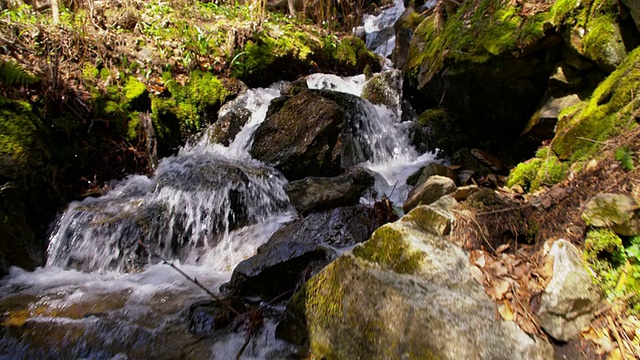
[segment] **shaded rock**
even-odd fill
[[[588,71],[595,67],[595,63],[583,56],[575,49],[569,46],[563,46],[561,50],[563,61],[567,63],[570,66],[580,71]]]
[[[640,4],[638,1],[632,0],[621,0],[621,1],[629,10],[629,12],[638,30],[640,30]]]
[[[505,167],[503,163],[499,159],[487,152],[480,149],[471,149],[469,153],[484,165],[490,168],[492,171],[500,173],[500,172],[504,171]]]
[[[420,204],[427,205],[433,203],[443,196],[455,192],[456,186],[453,180],[449,178],[437,175],[435,175],[430,177],[427,181],[411,190],[406,201],[403,205],[403,210],[406,214],[412,209]]]
[[[401,101],[401,93],[397,90],[402,88],[402,81],[403,79],[401,70],[394,69],[372,75],[374,76],[364,84],[361,97],[369,101],[374,104],[378,104],[383,105],[392,110],[397,114],[400,109]]]
[[[560,57],[559,46],[562,40],[560,36],[545,33],[543,22],[522,16],[512,3],[503,3],[496,5],[487,0],[474,3],[463,3],[449,16],[443,17],[441,12],[435,11],[417,27],[411,41],[409,57],[403,70],[409,83],[413,84],[431,103],[437,104],[446,110],[451,120],[449,129],[444,127],[433,128],[430,138],[442,142],[438,147],[449,156],[462,147],[480,147],[497,154],[501,148],[512,146],[546,90],[549,76]],[[477,12],[479,6],[487,11]]]
[[[290,180],[295,180],[310,176],[330,176],[337,175],[340,171],[340,135],[344,127],[345,113],[344,109],[334,102],[308,90],[302,90],[297,94],[284,100],[280,109],[266,118],[255,132],[253,145],[250,150],[252,156],[277,168]]]
[[[561,97],[556,97],[549,95],[543,100],[542,104],[536,111],[527,124],[520,136],[534,143],[539,144],[544,140],[553,138],[555,129],[560,112],[569,107],[577,104],[582,101],[577,94],[571,94]]]
[[[457,180],[457,174],[454,170],[439,163],[432,162],[426,165],[419,170],[408,178],[406,184],[414,186],[418,186],[428,180],[428,178],[434,175],[438,175],[447,177],[455,181]]]
[[[229,282],[221,287],[225,292],[240,296],[259,296],[264,299],[271,299],[295,288],[301,279],[317,272],[338,256],[338,249],[351,246],[366,240],[378,225],[370,213],[371,209],[363,205],[338,208],[330,211],[313,213],[303,219],[295,221],[274,233],[270,240],[259,248],[256,255],[237,265]]]
[[[553,357],[553,347],[539,339],[531,339],[512,322],[496,320],[495,305],[485,293],[483,287],[471,277],[468,256],[463,250],[435,233],[426,232],[414,222],[424,217],[412,213],[405,216],[413,218],[386,225],[378,229],[369,240],[340,257],[307,282],[293,297],[282,320],[277,327],[277,335],[287,341],[309,345],[312,356],[336,359],[401,359],[408,358],[433,359],[548,359]],[[426,206],[414,210],[434,215],[440,212]]]
[[[541,327],[554,338],[561,341],[568,341],[578,337],[581,329],[589,324],[594,315],[593,311],[597,308],[600,300],[600,295],[597,287],[593,284],[592,277],[584,266],[581,251],[568,241],[561,239],[554,242],[549,252],[548,256],[553,258],[553,276],[542,295],[539,309],[537,313]]]
[[[305,215],[313,211],[324,210],[341,206],[356,205],[364,191],[373,185],[374,179],[372,175],[362,168],[358,168],[344,175],[330,178],[314,177],[309,177],[301,180],[293,181],[285,186],[285,190],[292,204],[300,214]]]
[[[576,69],[571,66],[565,61],[560,61],[557,65],[556,69],[549,78],[549,88],[555,90],[578,90],[584,88],[587,84],[581,73]]]
[[[598,227],[611,227],[617,234],[625,236],[634,236],[640,234],[640,217],[638,213],[639,206],[633,197],[627,195],[621,194],[602,193],[595,196],[586,204],[585,209],[581,216],[587,225]]]

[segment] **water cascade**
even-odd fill
[[[271,88],[249,90],[221,109],[220,116],[243,107],[251,112],[251,117],[227,147],[212,141],[212,128],[203,132],[200,138],[188,144],[175,155],[161,160],[153,177],[135,175],[110,185],[110,190],[102,196],[71,203],[57,221],[49,242],[47,266],[30,273],[15,267],[0,283],[0,321],[11,329],[0,335],[0,358],[90,358],[94,359],[163,358],[185,357],[204,359],[226,359],[234,357],[244,341],[244,333],[198,338],[190,332],[185,320],[185,306],[209,298],[204,292],[162,261],[170,261],[210,289],[216,289],[229,279],[232,270],[240,261],[249,257],[277,230],[296,217],[283,188],[287,181],[277,170],[254,159],[249,155],[253,134],[265,117],[270,101],[279,95],[283,84],[275,84]],[[405,181],[410,174],[433,158],[433,154],[420,155],[409,144],[406,127],[401,119],[401,86],[390,95],[398,99],[397,106],[374,105],[358,97],[350,126],[359,148],[361,165],[377,173],[376,191],[389,197],[400,206],[408,191]],[[288,345],[274,339],[274,322],[268,319],[254,342],[245,352],[243,358],[279,358],[279,354],[286,354]],[[366,83],[364,75],[342,79],[333,75],[315,74],[307,78],[308,88],[344,92],[359,97]],[[382,29],[391,25],[403,11],[402,1],[396,1],[391,14],[370,21],[367,26]],[[386,56],[390,42],[386,41],[376,48]],[[361,202],[370,203],[373,199],[365,198]],[[389,24],[379,24],[384,18]]]

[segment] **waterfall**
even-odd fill
[[[270,100],[279,94],[278,89],[249,90],[240,100],[254,114],[244,129],[228,147],[210,143],[207,131],[198,141],[184,147],[175,155],[162,160],[152,178],[139,175],[132,176],[118,183],[104,196],[71,203],[58,222],[49,245],[47,266],[72,267],[87,271],[104,270],[124,271],[144,265],[155,257],[180,260],[193,263],[209,250],[221,244],[226,247],[231,230],[263,221],[270,217],[287,212],[289,203],[283,188],[286,181],[277,171],[249,157],[247,150],[251,132],[263,120]]]
[[[252,115],[227,146],[214,142],[212,126],[172,156],[160,160],[152,177],[134,175],[109,185],[110,190],[100,197],[72,202],[57,220],[49,242],[47,265],[30,273],[13,267],[8,276],[0,280],[0,320],[7,326],[27,326],[28,330],[17,335],[7,332],[0,336],[0,357],[9,354],[17,358],[171,358],[173,354],[197,354],[197,358],[222,359],[233,358],[246,339],[243,333],[196,339],[189,331],[184,314],[189,304],[209,298],[204,292],[162,261],[167,260],[213,291],[229,279],[231,272],[239,262],[251,256],[276,231],[296,217],[284,189],[287,180],[276,170],[252,158],[249,153],[254,132],[265,118],[271,100],[279,96],[284,84],[280,83],[264,89],[250,89],[222,107],[220,117],[240,109]],[[434,158],[433,154],[418,154],[409,143],[406,123],[402,123],[399,103],[392,109],[358,98],[367,82],[364,75],[346,78],[323,74],[314,74],[306,78],[308,88],[348,93],[354,96],[354,106],[350,110],[350,129],[359,149],[360,165],[376,173],[375,189],[400,206],[408,191],[405,181],[411,173]],[[256,359],[277,358],[281,349],[286,354],[288,345],[274,339],[274,322],[267,319],[263,328],[244,354]],[[402,1],[395,1],[395,5],[378,17],[367,18],[365,27],[373,33],[389,33],[388,28],[403,11]],[[392,40],[370,40],[366,41],[386,57],[393,47]],[[390,97],[402,98],[401,85]],[[362,198],[362,202],[371,204],[372,198]]]

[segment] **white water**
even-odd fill
[[[136,358],[135,349],[142,349],[144,356],[162,358],[176,349],[186,349],[195,359],[233,359],[244,342],[244,332],[196,341],[186,328],[185,307],[209,296],[169,266],[156,262],[160,259],[139,244],[144,244],[151,252],[169,259],[208,288],[214,290],[227,281],[236,264],[252,255],[276,230],[295,217],[282,188],[286,182],[278,172],[252,159],[248,153],[254,131],[264,119],[270,101],[280,93],[281,83],[270,88],[251,90],[223,108],[220,115],[232,110],[233,105],[252,110],[252,117],[228,147],[212,143],[207,133],[174,156],[161,161],[154,177],[132,176],[114,185],[103,197],[72,203],[61,217],[51,238],[47,267],[30,273],[14,268],[0,283],[0,321],[14,324],[24,322],[34,335],[23,335],[24,343],[14,338],[0,338],[0,357],[35,358]],[[390,109],[359,100],[354,130],[366,156],[361,165],[376,172],[376,192],[389,196],[394,203],[401,205],[408,191],[405,181],[414,171],[434,158],[432,154],[419,155],[409,144],[406,132],[407,124],[400,123],[400,109]],[[274,322],[268,319],[254,342],[244,351],[243,359],[278,358],[277,351],[287,352],[290,346],[274,339]],[[344,79],[331,75],[315,74],[306,79],[310,88],[338,91],[359,96],[365,83],[364,75]],[[231,203],[236,203],[237,214],[230,211]],[[72,268],[84,269],[91,272],[79,272]],[[126,273],[122,270],[136,270],[141,272]],[[242,217],[242,224],[234,225]]]

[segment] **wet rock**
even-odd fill
[[[561,341],[568,341],[578,337],[582,328],[588,325],[594,316],[593,312],[598,306],[600,299],[598,288],[593,284],[592,277],[584,266],[581,253],[574,245],[563,239],[554,242],[549,252],[548,256],[553,258],[553,276],[542,295],[539,309],[537,313],[541,327],[554,338]]]
[[[277,168],[290,180],[296,180],[311,176],[333,176],[338,175],[341,169],[340,157],[341,153],[341,134],[345,128],[346,111],[335,102],[322,96],[318,92],[309,90],[302,90],[294,96],[282,98],[277,102],[280,107],[276,112],[269,110],[270,114],[255,132],[254,139],[250,152],[253,157]]]
[[[581,216],[587,225],[598,227],[609,227],[614,230],[617,234],[625,236],[631,236],[640,235],[640,214],[637,213],[640,207],[633,197],[622,194],[603,193],[595,196],[586,204],[585,209]]]
[[[404,213],[407,213],[415,207],[421,204],[426,205],[433,203],[443,196],[455,192],[456,186],[453,180],[449,178],[437,175],[433,175],[426,182],[412,189],[409,194],[407,199],[403,205],[403,209]]]
[[[202,301],[192,304],[188,311],[188,315],[189,331],[198,336],[211,336],[215,334],[217,330],[223,329],[232,323],[236,318],[239,313],[243,313],[245,308],[241,301],[236,298],[222,298],[221,301]]]
[[[243,107],[238,107],[231,109],[223,115],[219,117],[217,121],[213,124],[209,130],[210,140],[215,143],[219,143],[227,147],[234,140],[236,136],[251,117],[251,112],[247,109]]]
[[[402,86],[402,71],[396,69],[392,70],[389,70],[372,75],[374,76],[364,84],[361,97],[369,101],[374,104],[378,104],[383,105],[392,110],[397,114],[400,109],[401,101],[401,95],[398,91]]]
[[[436,175],[444,176],[456,181],[458,177],[456,171],[450,168],[439,163],[432,162],[426,165],[419,170],[415,173],[410,176],[407,180],[407,185],[418,186],[427,181],[431,176]]]
[[[285,186],[285,190],[292,204],[300,214],[305,215],[313,211],[324,210],[343,206],[356,205],[364,191],[373,185],[374,179],[372,175],[362,168],[357,168],[345,175],[329,178],[315,177],[311,177],[291,182]]]
[[[401,221],[383,226],[374,233],[371,239],[338,258],[310,280],[294,295],[276,332],[283,339],[308,346],[312,356],[341,359],[400,359],[404,358],[477,359],[549,359],[553,357],[553,348],[541,339],[532,339],[513,323],[495,319],[495,305],[485,293],[483,287],[472,278],[467,253],[438,234],[446,230],[439,226],[435,232],[425,231],[423,226],[417,224],[426,217],[411,212]],[[413,211],[423,212],[429,208],[421,206]],[[441,215],[440,210],[431,209],[428,213]]]
[[[242,262],[235,268],[230,282],[222,286],[223,291],[239,296],[258,296],[264,299],[270,299],[293,290],[300,281],[304,280],[321,269],[338,256],[338,249],[351,246],[366,240],[378,225],[370,213],[371,209],[363,205],[344,207],[324,212],[313,213],[303,219],[296,221],[277,231],[268,242],[259,248],[256,255]]]

